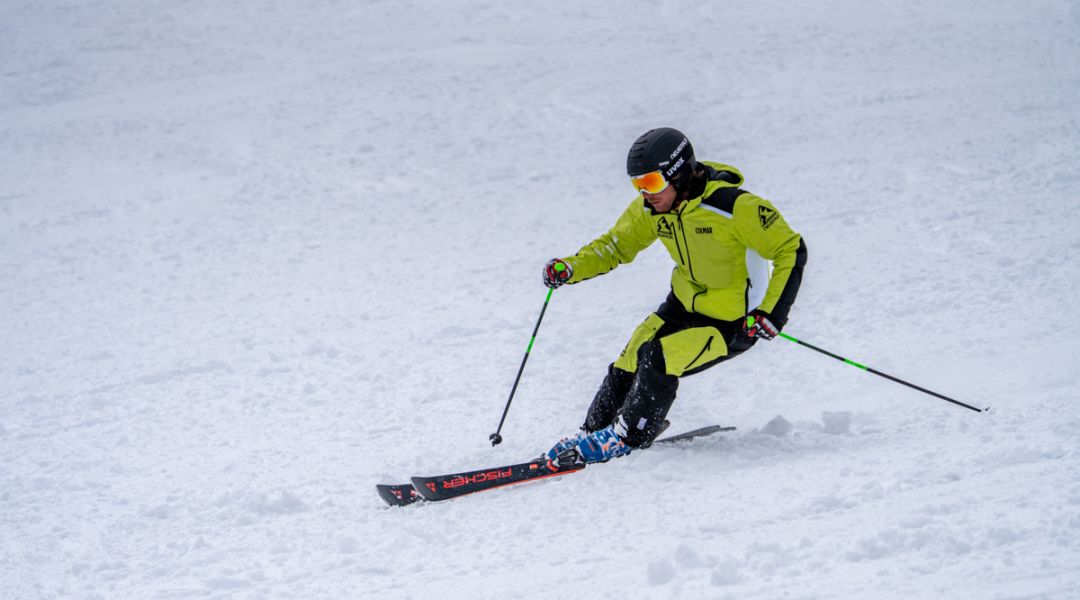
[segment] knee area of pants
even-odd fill
[[[608,374],[613,384],[618,385],[629,385],[633,380],[635,375],[633,372],[625,371],[616,367],[615,367],[613,363],[609,365]]]
[[[638,351],[638,369],[643,369],[662,372],[665,370],[665,360],[663,352],[663,347],[660,341],[653,340],[641,345]]]

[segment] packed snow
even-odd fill
[[[0,598],[1080,598],[1080,312],[1080,4],[1075,0],[656,2],[325,1],[301,3],[65,0],[0,4],[0,504]],[[692,138],[700,158],[738,165],[746,188],[771,200],[806,240],[810,260],[785,333],[991,412],[965,410],[779,339],[682,383],[671,417],[673,432],[719,423],[739,431],[641,452],[572,475],[434,504],[389,509],[373,485],[530,459],[577,428],[600,380],[636,325],[665,298],[671,262],[658,244],[610,275],[555,291],[496,448],[489,445],[546,292],[539,277],[545,259],[571,254],[610,226],[632,196],[623,163],[633,138],[657,125],[678,127]]]

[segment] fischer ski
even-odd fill
[[[379,495],[389,506],[404,506],[427,501],[440,501],[529,481],[553,477],[583,470],[586,465],[582,464],[556,469],[544,457],[529,462],[499,467],[427,477],[413,477],[411,484],[386,485],[380,484],[376,486]],[[734,431],[735,427],[713,425],[655,440],[649,447],[672,445],[721,432]]]
[[[412,477],[412,484],[417,493],[427,501],[441,501],[477,492],[538,479],[560,476],[582,470],[585,464],[556,468],[545,457],[528,462],[508,466],[428,477]]]

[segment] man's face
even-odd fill
[[[656,194],[652,194],[643,191],[642,195],[656,213],[665,213],[670,211],[675,206],[677,194],[674,185],[668,185],[664,190]]]

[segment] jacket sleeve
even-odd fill
[[[801,284],[803,269],[807,259],[806,246],[801,236],[793,231],[781,214],[769,201],[752,194],[744,194],[737,199],[734,215],[736,234],[742,243],[773,263],[773,268],[765,296],[758,308],[770,314],[777,325],[782,327],[787,320],[790,309],[796,297]]]
[[[576,283],[609,272],[621,264],[630,263],[640,251],[648,247],[658,238],[648,216],[642,200],[639,195],[625,210],[611,229],[580,249],[575,255],[562,259],[570,264],[573,270],[573,275],[569,283]]]

